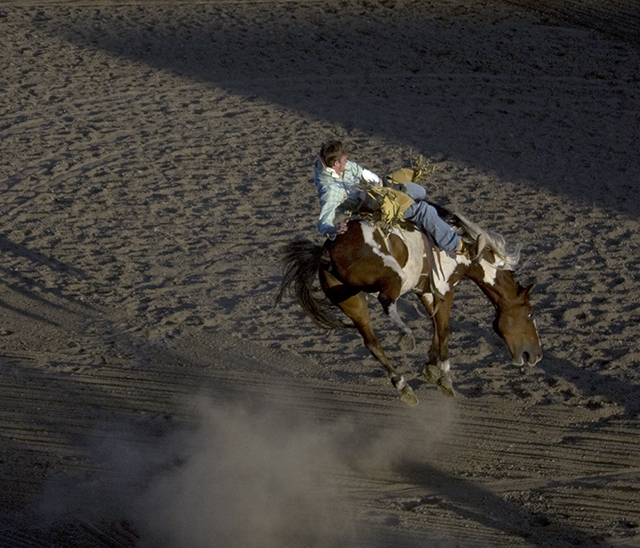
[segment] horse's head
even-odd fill
[[[512,358],[512,363],[516,365],[534,365],[542,359],[542,350],[535,323],[529,297],[533,284],[524,288],[519,286],[516,295],[496,308],[497,312],[493,325],[495,331],[506,343]]]

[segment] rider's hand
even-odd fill
[[[335,226],[335,230],[334,234],[342,234],[347,231],[348,226],[349,225],[345,222],[338,222]]]

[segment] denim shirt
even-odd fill
[[[333,169],[325,166],[319,158],[314,165],[314,182],[317,188],[320,204],[320,214],[317,226],[321,234],[329,235],[333,233],[336,212],[351,213],[356,211],[360,203],[361,179],[378,185],[379,176],[351,161],[347,161],[343,175],[339,176]]]

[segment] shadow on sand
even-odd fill
[[[101,48],[114,55],[205,82],[247,97],[249,101],[259,98],[302,115],[334,124],[343,132],[357,131],[392,139],[437,160],[450,159],[505,179],[529,185],[532,191],[542,188],[639,216],[640,190],[629,181],[632,174],[640,172],[640,158],[635,152],[635,130],[640,104],[634,91],[640,76],[633,43],[604,34],[598,36],[515,6],[498,3],[492,15],[473,5],[434,10],[415,4],[339,3],[321,4],[229,4],[150,8],[140,7],[74,10],[33,22],[41,28],[50,24],[51,31],[84,48]]]

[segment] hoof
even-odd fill
[[[437,366],[433,365],[426,365],[424,372],[425,379],[432,384],[438,384],[439,379],[442,377],[442,372]]]
[[[446,396],[450,397],[454,397],[456,393],[455,393],[451,379],[445,376],[443,376],[438,379],[437,383],[438,387],[442,393]]]
[[[409,406],[412,407],[418,404],[418,400],[413,391],[409,386],[405,386],[401,391],[400,396],[400,400]]]
[[[409,333],[405,333],[400,339],[398,344],[403,352],[410,352],[414,351],[415,347],[415,339],[413,335]]]
[[[393,386],[398,390],[399,394],[400,400],[410,406],[414,406],[418,404],[418,400],[410,386],[405,381],[404,377],[400,376],[395,376],[391,378]]]

